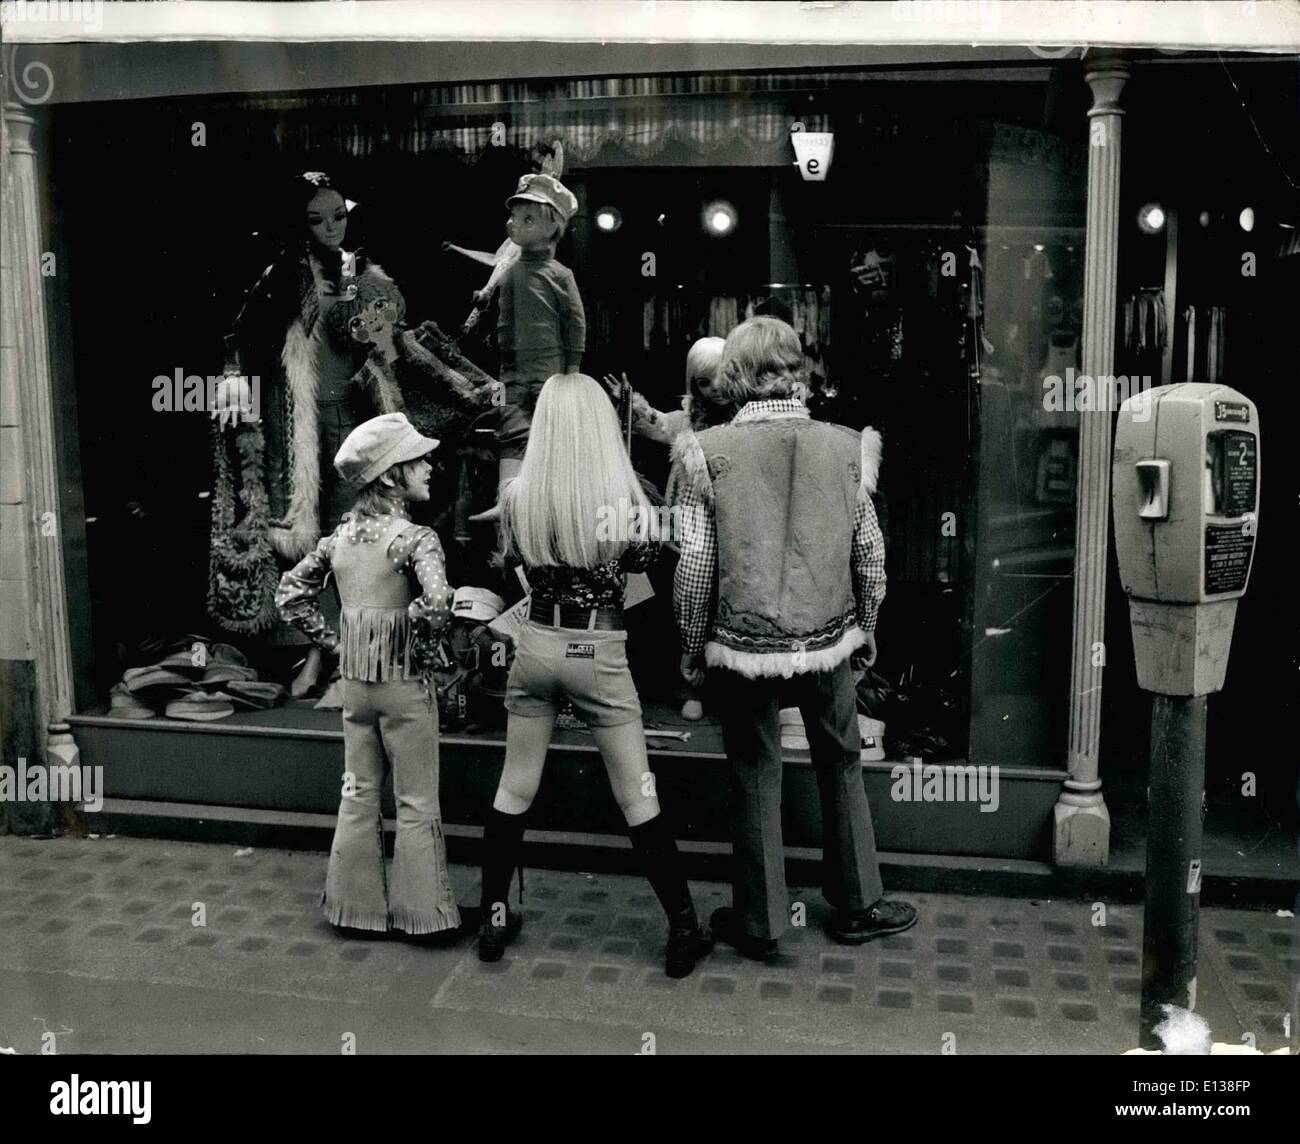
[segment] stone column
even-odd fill
[[[1112,414],[1097,411],[1080,415],[1068,764],[1070,776],[1057,800],[1054,816],[1054,861],[1061,866],[1103,866],[1108,860],[1110,821],[1099,780],[1099,735],[1104,657],[1103,643],[1109,526]],[[1082,362],[1082,374],[1095,379],[1113,374],[1116,309],[1122,125],[1121,93],[1130,74],[1121,53],[1095,50],[1085,57],[1085,78],[1092,91],[1093,104],[1089,112],[1089,142]]]
[[[4,667],[5,707],[20,720],[6,731],[5,754],[26,757],[28,766],[79,766],[79,754],[67,722],[74,703],[62,549],[63,524],[59,503],[59,464],[46,327],[38,192],[31,114],[5,91],[0,159],[0,521],[0,663]],[[9,816],[11,828],[42,832],[57,825],[57,814],[28,805]],[[6,73],[7,86],[16,78]]]

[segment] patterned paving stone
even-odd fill
[[[654,896],[640,878],[528,870],[525,932],[500,963],[483,965],[469,939],[446,954],[450,970],[423,1001],[430,1008],[596,1022],[641,1031],[693,1031],[721,1038],[755,1036],[780,1048],[939,1052],[942,1036],[958,1033],[962,1051],[1118,1052],[1135,1045],[1141,962],[1141,906],[1108,906],[1104,925],[1094,925],[1092,903],[901,894],[917,906],[921,921],[913,931],[856,947],[838,946],[821,929],[829,913],[818,892],[791,887],[791,900],[807,903],[807,925],[787,931],[775,964],[754,963],[721,946],[688,978],[675,981],[662,974],[666,926]],[[0,965],[107,980],[137,981],[366,1004],[378,1003],[431,953],[400,942],[342,940],[321,919],[319,902],[325,855],[258,851],[236,858],[231,847],[134,840],[33,842],[0,838]],[[1295,1008],[1300,949],[1295,921],[1260,912],[1206,910],[1201,919],[1202,980],[1265,1050],[1285,1043],[1286,1013]],[[694,883],[698,909],[704,917],[731,896],[721,885]],[[478,871],[455,866],[451,873],[461,901],[477,900]],[[207,926],[192,926],[196,901],[205,904]]]

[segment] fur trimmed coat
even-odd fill
[[[258,632],[279,622],[273,596],[279,577],[279,563],[296,561],[311,551],[321,536],[320,508],[322,480],[316,343],[327,334],[320,318],[318,283],[305,253],[297,262],[283,257],[267,268],[249,293],[225,344],[225,373],[259,379],[261,422],[240,424],[234,431],[213,430],[214,490],[208,603],[211,616],[227,630],[244,633]],[[362,253],[342,253],[342,275],[383,272]]]

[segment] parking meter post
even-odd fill
[[[1195,1009],[1202,842],[1207,698],[1203,696],[1173,696],[1154,694],[1152,707],[1145,904],[1144,908],[1140,1047],[1151,1049],[1163,1047],[1153,1029],[1166,1017],[1161,1007],[1167,1003],[1188,1010]]]

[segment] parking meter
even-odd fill
[[[1234,389],[1214,384],[1187,383],[1157,387],[1131,397],[1120,407],[1113,454],[1112,491],[1116,548],[1122,584],[1128,597],[1139,686],[1153,693],[1141,1014],[1143,1047],[1160,1047],[1153,1029],[1164,1018],[1163,1004],[1195,1008],[1205,749],[1206,696],[1224,685],[1238,598],[1245,593],[1254,556],[1260,489],[1259,418],[1254,404]]]
[[[1121,406],[1115,439],[1112,483],[1116,548],[1122,584],[1128,596],[1139,686],[1164,695],[1200,696],[1223,688],[1238,598],[1246,591],[1254,552],[1259,495],[1259,421],[1253,402],[1223,385],[1192,383],[1157,387],[1131,397]]]

